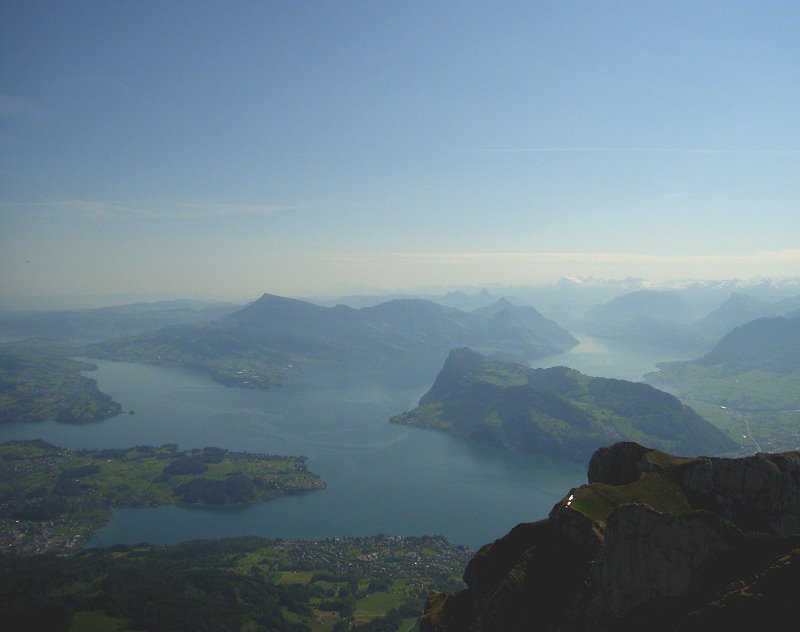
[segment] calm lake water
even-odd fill
[[[208,509],[173,507],[120,510],[89,544],[95,546],[144,542],[166,544],[188,539],[250,535],[302,539],[379,534],[408,535],[437,534],[474,549],[505,534],[517,523],[545,518],[554,503],[572,488],[585,482],[585,465],[514,453],[473,445],[444,433],[389,424],[387,419],[412,407],[432,383],[445,357],[436,357],[405,364],[306,375],[268,392],[225,387],[198,373],[165,368],[96,360],[99,370],[90,374],[102,389],[134,414],[77,427],[51,422],[6,425],[0,428],[0,440],[39,438],[70,449],[176,443],[183,449],[214,445],[233,450],[309,456],[308,467],[329,485],[324,490],[244,507]],[[585,338],[573,352],[538,361],[540,366],[563,364],[594,374],[636,380],[656,362],[675,358],[631,354]]]
[[[691,359],[686,356],[656,347],[623,345],[613,341],[596,338],[583,334],[572,332],[580,343],[565,353],[537,359],[530,362],[531,366],[541,368],[556,366],[567,366],[578,370],[588,375],[637,381],[641,381],[644,374],[657,370],[656,363]]]

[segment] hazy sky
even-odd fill
[[[541,282],[567,275],[721,278],[800,274],[800,3],[787,1],[523,1],[519,2],[411,1],[111,2],[3,0],[0,11],[0,294],[139,292],[205,292],[222,295],[300,294],[359,284],[394,288],[436,284]]]

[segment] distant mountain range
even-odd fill
[[[722,279],[718,280],[700,279],[676,279],[660,282],[654,282],[643,278],[631,277],[620,280],[614,280],[591,277],[572,276],[559,279],[554,285],[563,288],[590,287],[620,287],[628,290],[647,289],[672,290],[690,292],[710,292],[717,291],[727,294],[733,291],[744,291],[761,297],[765,300],[777,300],[781,296],[797,294],[800,290],[800,277],[741,279]]]
[[[246,307],[212,322],[174,326],[136,336],[89,345],[83,351],[91,357],[198,368],[206,371],[223,383],[254,388],[266,388],[308,366],[334,363],[380,361],[409,354],[442,353],[467,344],[481,349],[510,352],[532,358],[561,352],[577,344],[577,340],[553,321],[546,319],[532,307],[516,307],[503,298],[487,307],[467,312],[418,299],[402,299],[359,309],[343,306],[325,307],[294,299],[266,294]]]
[[[712,425],[671,395],[642,383],[588,376],[566,367],[532,369],[522,365],[492,359],[465,348],[452,351],[428,393],[421,398],[416,409],[393,418],[392,422],[449,431],[475,442],[506,448],[579,460],[588,458],[596,448],[609,443],[637,438],[663,449],[675,449],[692,454],[718,454],[735,449],[736,445]]]
[[[641,290],[617,297],[590,310],[575,326],[580,330],[595,336],[697,354],[708,351],[726,334],[736,327],[758,318],[775,316],[800,315],[800,296],[786,297],[774,302],[758,299],[749,294],[734,292],[723,302],[709,312],[702,311],[708,304],[708,296],[694,288],[692,292],[669,290]]]
[[[433,288],[421,289],[413,292],[384,294],[351,294],[332,299],[306,299],[310,302],[327,306],[342,304],[357,308],[376,305],[390,300],[418,298],[465,310],[488,306],[502,296],[517,305],[535,305],[540,312],[571,330],[589,332],[585,324],[621,324],[614,336],[624,334],[625,322],[641,317],[688,325],[717,308],[733,293],[744,293],[759,302],[770,304],[800,295],[800,277],[750,280],[708,280],[682,279],[656,283],[642,278],[631,278],[612,280],[589,277],[563,277],[554,283],[533,285],[511,285],[491,284],[485,287]],[[673,346],[676,341],[685,348],[695,349],[698,332],[689,331],[690,338],[683,341],[672,331],[660,332],[656,330],[655,340],[649,343],[644,326],[631,335],[634,342]],[[641,295],[643,306],[627,298],[617,305],[625,309],[609,323],[595,313],[587,322],[586,315],[591,309],[627,295]],[[647,294],[669,294],[676,298],[673,304],[666,304],[666,310],[652,309],[659,300],[650,301]],[[729,330],[718,333],[717,339]],[[709,348],[712,341],[701,350]]]
[[[725,303],[702,319],[694,323],[695,329],[712,339],[719,339],[736,327],[760,318],[782,316],[800,316],[800,296],[791,297],[772,303],[756,299],[749,295],[741,293],[733,293]]]
[[[216,319],[241,308],[241,304],[188,300],[174,300],[149,303],[142,302],[117,306],[77,310],[45,311],[0,311],[0,340],[15,341],[33,337],[61,342],[80,343],[95,342],[117,337],[133,335],[172,325],[197,323]]]

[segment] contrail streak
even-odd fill
[[[647,148],[625,147],[535,147],[533,148],[496,148],[468,149],[467,152],[478,153],[685,153],[708,154],[800,154],[800,149],[732,149],[710,148]]]

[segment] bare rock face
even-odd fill
[[[423,632],[621,631],[646,629],[650,631],[718,629],[717,624],[740,630],[737,621],[753,620],[762,629],[793,610],[797,598],[786,584],[800,578],[800,453],[762,454],[742,459],[674,457],[628,442],[597,450],[589,464],[589,484],[573,490],[553,508],[547,520],[517,526],[506,536],[482,548],[468,565],[464,578],[469,588],[457,594],[433,596],[420,625]]]
[[[786,625],[797,618],[797,588],[800,584],[800,548],[796,548],[787,554],[777,558],[750,581],[737,584],[720,597],[691,612],[680,625],[679,632],[707,632],[711,630],[760,630],[776,622],[784,622],[780,629],[785,629]]]
[[[601,482],[611,485],[622,485],[632,483],[638,480],[643,472],[642,457],[652,450],[634,442],[622,442],[609,446],[600,448],[593,453],[588,469],[588,483]]]
[[[587,609],[587,617],[597,624],[604,623],[608,627],[637,609],[656,602],[688,598],[703,592],[703,570],[709,561],[741,544],[742,534],[736,527],[709,512],[699,511],[677,516],[656,512],[646,505],[632,504],[622,506],[609,516],[605,532],[605,541],[595,566],[591,582],[593,587]]]
[[[714,511],[749,530],[773,532],[786,535],[800,532],[800,452],[790,452],[778,454],[760,454],[742,459],[703,458],[692,461],[677,469],[680,484],[690,493],[696,494],[701,499]]]

